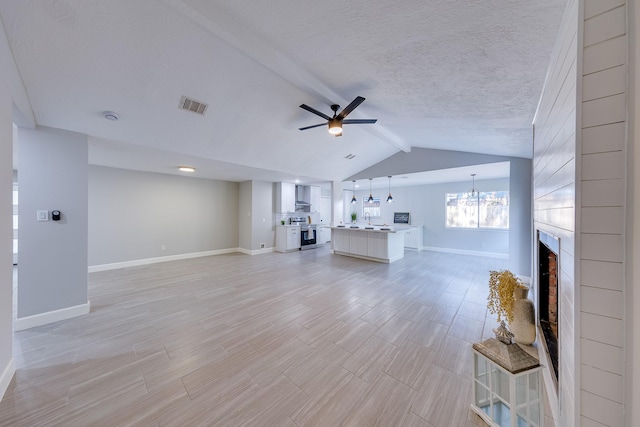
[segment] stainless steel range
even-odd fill
[[[312,249],[317,247],[317,226],[314,224],[309,224],[309,219],[301,217],[296,217],[291,219],[291,224],[300,226],[301,246],[301,250]]]
[[[316,248],[317,246],[317,226],[308,224],[306,225],[301,225],[301,250]]]

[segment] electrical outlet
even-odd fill
[[[265,243],[260,243],[260,249],[264,249],[265,247]]]
[[[162,251],[166,250],[166,245],[161,245],[160,250]]]

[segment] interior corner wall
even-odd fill
[[[344,193],[343,189],[345,185],[339,181],[332,181],[331,184],[331,213],[330,224],[334,226],[338,225],[342,221],[346,222],[346,216],[345,209],[346,204],[343,199]]]
[[[239,248],[249,251],[251,250],[252,242],[252,192],[253,188],[252,181],[247,181],[239,183],[238,220],[238,244]]]
[[[13,235],[12,228],[12,185],[13,175],[12,156],[13,148],[12,101],[5,83],[0,74],[0,209],[0,401],[13,376],[15,370],[12,357],[13,347],[13,301],[12,246]]]
[[[89,266],[96,266],[123,263],[221,250],[235,250],[238,246],[237,224],[238,210],[238,184],[233,182],[137,171],[93,165],[89,167],[89,239],[88,254]]]
[[[254,250],[273,248],[275,241],[275,228],[273,212],[274,202],[273,182],[257,181],[252,181],[252,230],[251,245],[249,249]],[[261,249],[261,244],[265,245]]]
[[[87,135],[44,127],[32,129],[18,128],[18,164],[20,201],[19,216],[19,234],[20,250],[18,270],[18,300],[17,315],[18,319],[83,305],[88,303],[87,296],[88,186],[87,182],[88,154]],[[47,210],[49,221],[37,221],[37,210]],[[51,221],[51,210],[60,210],[62,215],[60,221]]]
[[[509,194],[510,198],[509,213],[510,224],[509,225],[509,269],[519,275],[524,276],[531,277],[532,267],[532,253],[531,249],[532,231],[531,200],[532,191],[531,160],[514,158],[510,162]],[[513,249],[518,247],[518,251]]]

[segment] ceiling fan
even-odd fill
[[[358,96],[338,114],[337,112],[340,106],[336,104],[330,105],[333,112],[333,118],[315,109],[304,104],[300,105],[300,108],[304,109],[325,119],[328,123],[323,123],[300,128],[298,130],[305,130],[321,126],[328,124],[329,132],[336,137],[342,136],[342,124],[372,124],[377,122],[377,119],[345,119],[349,114],[365,100],[365,97]]]

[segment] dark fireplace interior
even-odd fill
[[[551,244],[557,251],[558,240],[550,236],[547,238],[540,233],[538,258],[539,262],[538,270],[539,286],[538,310],[540,322],[540,326],[544,337],[544,341],[552,366],[552,372],[555,376],[556,384],[558,379],[558,301],[559,292],[558,285],[558,254],[547,243]]]

